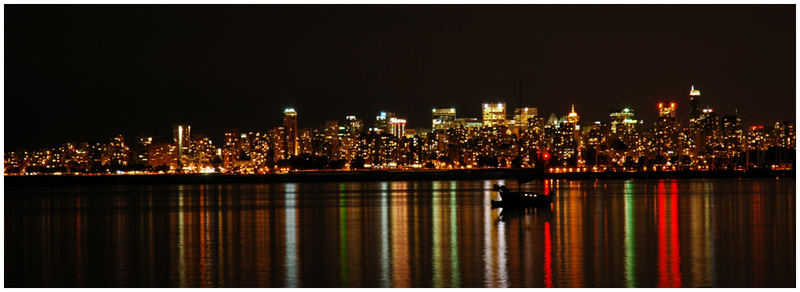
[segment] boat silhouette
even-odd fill
[[[491,200],[491,208],[516,208],[539,207],[549,207],[553,200],[554,196],[553,192],[546,194],[542,194],[535,192],[513,192],[503,185],[494,184],[493,189],[498,192],[499,196],[502,199],[499,201]]]

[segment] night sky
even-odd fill
[[[233,123],[243,130],[266,131],[281,124],[284,107],[296,107],[301,127],[317,127],[327,120],[344,120],[345,115],[358,115],[370,125],[381,109],[408,118],[408,128],[430,127],[432,106],[456,106],[458,117],[479,117],[481,102],[500,100],[515,108],[519,102],[518,82],[524,81],[523,105],[538,107],[540,115],[567,114],[573,101],[584,125],[596,120],[608,120],[609,111],[626,106],[633,107],[639,117],[652,126],[658,101],[677,101],[682,125],[688,118],[688,93],[691,83],[703,92],[702,105],[709,105],[724,115],[738,109],[747,126],[795,119],[795,5],[635,5],[631,6],[545,5],[416,5],[19,5],[5,5],[5,151],[49,146],[68,141],[105,141],[119,132],[131,140],[141,134],[171,139],[171,124],[189,123],[193,133],[207,134],[219,145],[224,127]]]

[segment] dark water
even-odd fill
[[[537,210],[524,214],[490,209],[491,186],[498,181],[463,181],[265,184],[250,185],[109,186],[5,189],[5,287],[478,287],[795,287],[795,179],[675,180],[539,181],[525,185],[530,190],[553,189],[558,195],[550,210]]]

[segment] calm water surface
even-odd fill
[[[517,212],[490,208],[489,201],[497,198],[490,186],[504,181],[462,181],[197,185],[49,187],[5,188],[5,287],[521,287],[795,287],[795,179],[698,179],[694,180],[551,180],[530,182],[522,188],[535,191],[552,190],[558,195],[551,208]]]

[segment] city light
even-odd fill
[[[122,135],[115,136],[106,143],[69,143],[33,151],[26,150],[6,152],[4,174],[9,175],[169,174],[175,173],[283,174],[298,171],[345,170],[343,171],[502,168],[535,168],[543,165],[550,173],[641,171],[705,171],[709,170],[792,169],[795,145],[794,122],[777,122],[772,126],[756,125],[744,128],[738,113],[720,116],[710,107],[699,109],[684,126],[677,119],[677,102],[657,102],[658,120],[648,123],[636,117],[633,108],[627,107],[611,112],[607,121],[593,121],[582,125],[574,103],[564,115],[549,114],[549,119],[539,115],[539,108],[527,106],[515,108],[512,116],[508,116],[505,102],[482,103],[481,118],[457,117],[455,107],[436,107],[432,109],[431,127],[411,128],[408,120],[392,112],[380,111],[372,126],[353,115],[345,115],[344,122],[328,121],[318,128],[299,128],[298,112],[293,108],[284,108],[284,123],[267,131],[240,131],[235,128],[226,128],[223,143],[218,147],[206,136],[198,133],[188,125],[174,125],[172,139],[141,137],[128,142]],[[689,102],[696,102],[700,92],[692,87]]]

